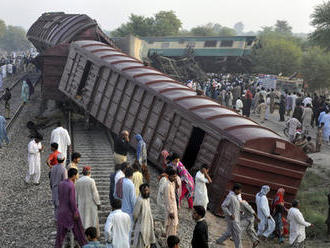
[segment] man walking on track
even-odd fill
[[[112,208],[112,211],[107,218],[106,225],[105,223],[104,231],[106,243],[106,248],[130,248],[129,240],[129,236],[131,224],[131,219],[129,215],[121,210],[122,205],[121,204],[121,200],[117,199],[114,199],[111,204]]]
[[[150,205],[150,189],[148,184],[142,184],[139,188],[140,192],[140,196],[137,201],[134,208],[133,217],[134,221],[133,240],[133,248],[142,248],[149,247],[157,242],[154,233],[154,227],[153,218]]]
[[[67,156],[67,149],[70,145],[71,147],[71,140],[68,131],[64,128],[62,126],[61,122],[58,122],[57,124],[57,128],[52,131],[51,134],[51,138],[50,143],[57,143],[58,145],[58,151],[66,156]],[[65,159],[64,163],[64,165],[66,161]]]
[[[4,94],[3,98],[5,102],[5,117],[6,119],[10,119],[10,100],[12,96],[11,97],[11,93],[9,89],[10,88],[6,88],[5,90],[5,94]]]
[[[225,200],[222,204],[222,209],[225,215],[225,219],[227,223],[227,229],[225,233],[215,242],[218,244],[223,245],[223,242],[231,237],[232,237],[233,240],[235,245],[235,248],[242,248],[241,240],[240,217],[240,202],[238,197],[241,193],[241,185],[239,184],[234,184],[233,190],[228,194]]]
[[[57,223],[57,232],[55,248],[61,248],[67,232],[73,232],[75,238],[78,242],[80,246],[87,244],[85,236],[84,231],[77,206],[75,196],[76,195],[75,190],[74,183],[75,183],[78,171],[74,168],[68,169],[68,178],[60,183],[58,191],[59,197],[59,203]],[[72,233],[71,236],[71,245],[73,242]]]
[[[64,155],[60,153],[57,156],[57,164],[51,167],[50,176],[50,184],[52,192],[52,201],[54,205],[55,220],[56,219],[57,221],[57,211],[59,206],[59,202],[58,189],[60,182],[67,179],[67,172],[65,168],[63,163],[65,159]]]
[[[166,236],[168,237],[172,235],[176,235],[178,223],[178,211],[176,197],[175,191],[176,189],[176,183],[175,185],[176,177],[176,172],[172,167],[168,167],[166,170],[166,174],[168,175],[168,179],[164,188],[164,198],[166,214],[165,221],[166,232]]]
[[[0,115],[0,149],[2,146],[2,142],[5,140],[8,145],[9,143],[9,139],[7,135],[6,128],[6,121],[4,117]]]
[[[97,236],[99,237],[100,233],[99,226],[98,211],[101,205],[99,195],[94,179],[91,178],[91,167],[85,166],[82,171],[83,177],[77,180],[75,185],[76,191],[76,200],[78,204],[78,208],[84,228],[93,227],[97,228]]]
[[[26,176],[25,181],[27,183],[29,183],[32,176],[34,179],[34,183],[35,185],[39,185],[40,175],[40,163],[41,165],[40,157],[40,153],[43,149],[42,143],[41,145],[42,136],[38,136],[29,142],[28,147],[28,161],[29,169]]]

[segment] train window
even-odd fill
[[[77,96],[82,96],[84,92],[84,89],[86,85],[87,80],[91,67],[92,63],[89,61],[87,61],[86,65],[85,65],[82,77],[77,91]]]
[[[204,42],[204,47],[216,47],[217,43],[217,41],[215,40],[209,40]]]
[[[195,42],[188,42],[187,47],[190,47],[194,48],[195,46]]]
[[[182,159],[184,165],[189,169],[193,167],[197,158],[200,148],[200,147],[203,142],[204,137],[205,135],[205,131],[197,127],[193,127],[193,129],[190,136],[189,142],[186,148],[184,155]]]
[[[253,42],[253,40],[247,40],[247,46],[251,46]]]
[[[169,42],[165,42],[161,44],[161,48],[164,49],[165,48],[169,48],[170,44]]]
[[[222,40],[220,44],[220,47],[232,47],[233,45],[233,40]]]

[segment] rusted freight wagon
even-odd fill
[[[101,41],[115,47],[111,40],[105,35],[99,27],[96,21],[83,14],[66,14],[63,12],[52,12],[48,13],[44,13],[30,28],[27,34],[27,37],[37,49],[40,54],[38,58],[40,60],[42,75],[42,96],[47,99],[53,99],[59,101],[63,100],[63,95],[58,90],[58,86],[66,61],[69,50],[70,42],[80,40],[94,40]]]
[[[207,162],[211,167],[211,175],[214,181],[209,187],[210,202],[209,206],[214,213],[219,213],[221,201],[234,182],[239,182],[243,184],[244,190],[243,198],[254,202],[254,196],[263,184],[269,184],[272,190],[270,196],[274,194],[278,187],[286,188],[286,200],[291,201],[295,196],[306,169],[311,164],[311,160],[297,147],[283,139],[279,135],[247,118],[241,116],[206,97],[197,95],[196,92],[156,70],[145,66],[139,61],[101,42],[89,41],[79,41],[72,43],[68,59],[59,87],[61,91],[92,116],[116,134],[126,128],[131,134],[131,146],[137,145],[133,135],[141,133],[147,143],[148,151],[148,157],[154,164],[159,165],[159,155],[163,148],[181,154],[183,162],[189,170]]]

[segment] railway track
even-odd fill
[[[91,130],[86,129],[82,123],[74,123],[72,130],[72,134],[74,142],[74,150],[82,154],[81,160],[79,166],[79,171],[82,171],[82,167],[87,165],[92,168],[91,173],[91,177],[95,180],[97,188],[99,193],[101,204],[101,210],[99,210],[99,219],[101,235],[101,239],[103,242],[103,235],[104,225],[108,216],[110,212],[109,190],[110,184],[109,175],[113,172],[115,164],[114,161],[113,152],[109,138],[106,133],[104,129],[98,128]]]
[[[100,233],[101,234],[100,241],[104,244],[104,226],[107,218],[111,210],[109,198],[110,179],[109,176],[114,170],[115,165],[114,160],[111,136],[107,133],[106,129],[100,127],[86,128],[85,122],[79,121],[71,121],[71,114],[69,113],[67,121],[67,127],[72,140],[73,151],[80,152],[82,156],[79,165],[79,172],[81,172],[83,167],[87,165],[91,167],[91,176],[95,181],[99,193],[101,204],[101,208],[98,212]],[[56,231],[51,233],[50,241],[55,243],[56,237]],[[134,153],[131,152],[128,156],[128,161],[133,161]],[[156,199],[152,199],[153,206],[155,206]],[[158,243],[156,247],[160,247]]]
[[[11,112],[12,114],[10,119],[7,123],[6,128],[7,132],[11,130],[10,129],[15,122],[17,120],[25,105],[23,101],[22,103],[21,96],[21,88],[17,86],[19,86],[21,81],[23,77],[28,76],[35,87],[38,82],[40,77],[40,73],[27,73],[29,74],[25,74],[22,76],[12,84],[9,88],[11,92],[12,96],[11,101],[10,99],[11,108]],[[4,111],[4,106],[1,106],[1,110]],[[1,101],[3,97],[3,94],[0,99]],[[13,113],[12,109],[13,110],[15,111]]]

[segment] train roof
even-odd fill
[[[84,14],[67,14],[63,12],[48,12],[42,14],[38,19],[30,28],[27,33],[27,37],[33,44],[39,52],[44,52],[47,48],[56,46],[56,45],[73,41],[75,37],[90,28],[95,28],[97,35],[101,37],[107,44],[112,44],[112,42],[103,32],[98,26],[97,22],[88,16]],[[88,39],[88,35],[85,35],[85,39]]]
[[[215,101],[205,96],[197,95],[196,91],[175,80],[151,67],[144,66],[142,62],[134,58],[129,56],[114,48],[100,42],[92,41],[78,41],[71,44],[85,50],[89,53],[88,56],[92,55],[102,60],[122,73],[148,88],[156,92],[161,96],[176,105],[180,109],[184,109],[184,112],[205,124],[214,132],[218,132],[233,142],[241,146],[242,149],[260,149],[256,144],[260,144],[261,141],[266,141],[270,139],[278,141],[280,146],[285,149],[289,148],[295,152],[296,158],[290,158],[299,160],[304,163],[308,162],[308,157],[297,147],[284,139],[272,130],[262,126],[250,119],[242,116],[238,114],[234,111],[221,105]],[[268,152],[261,147],[261,151]]]
[[[178,36],[171,36],[167,37],[140,37],[140,39],[147,41],[160,42],[187,41],[199,41],[218,40],[245,40],[247,39],[252,40],[250,39],[255,40],[256,38],[256,36],[186,36],[182,37]]]

